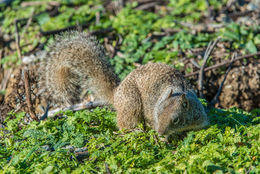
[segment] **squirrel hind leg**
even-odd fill
[[[119,88],[117,89],[115,94],[114,97],[114,106],[117,111],[117,124],[120,130],[125,129],[131,129],[135,128],[138,124],[142,122],[142,103],[141,96],[139,91],[136,87],[129,84],[125,85],[121,84]],[[128,86],[130,85],[131,87]]]

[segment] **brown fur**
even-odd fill
[[[93,37],[90,37],[83,33],[77,32],[70,32],[56,38],[56,42],[50,46],[50,55],[43,64],[44,69],[43,78],[43,85],[49,92],[52,95],[59,100],[70,104],[79,101],[79,97],[83,89],[90,89],[100,98],[114,105],[117,112],[117,122],[120,129],[133,129],[139,123],[143,121],[148,125],[155,129],[159,134],[166,135],[177,132],[200,128],[208,124],[207,116],[202,105],[192,90],[189,84],[181,74],[173,68],[167,65],[158,63],[149,63],[138,68],[132,72],[119,84],[119,78],[115,75],[106,58],[103,47],[101,47]]]

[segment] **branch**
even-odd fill
[[[224,77],[223,81],[221,83],[221,85],[220,85],[216,94],[210,103],[211,106],[213,106],[220,101],[218,100],[220,95],[225,81],[227,76],[230,71],[232,67],[232,65],[234,61],[235,57],[237,57],[237,53],[234,53],[232,56],[231,61],[227,70]]]
[[[28,108],[31,118],[37,121],[38,121],[38,118],[34,112],[31,102],[31,98],[30,85],[29,80],[28,69],[24,69],[24,80],[25,84],[26,100]]]
[[[213,43],[211,41],[209,44],[205,52],[202,65],[201,66],[199,73],[199,81],[198,79],[199,83],[198,81],[199,94],[201,98],[204,98],[203,93],[203,82],[204,70],[206,63],[214,48],[220,39],[221,38],[217,38]]]
[[[66,111],[69,110],[74,111],[78,111],[86,109],[93,109],[93,108],[106,106],[108,105],[104,102],[99,101],[95,102],[91,102],[85,103],[83,102],[78,104],[72,105],[68,107],[64,108],[59,108],[49,111],[48,110],[48,106],[45,113],[44,114],[40,119],[41,120],[43,120],[48,117],[53,117],[58,113],[62,111]]]
[[[21,36],[22,39],[27,30],[30,25],[31,25],[33,18],[35,10],[34,8],[28,20],[27,21],[26,25]]]
[[[215,69],[217,68],[228,64],[232,62],[230,61],[224,61],[224,62],[214,65],[211,66],[204,69],[204,72],[214,69]],[[254,54],[250,54],[238,57],[233,60],[233,62],[243,59],[251,58],[255,56],[260,56],[260,51]],[[190,73],[185,75],[185,77],[188,77],[199,74],[199,71],[195,71],[197,72]]]
[[[4,70],[4,76],[1,82],[0,86],[0,90],[5,90],[7,86],[8,81],[12,73],[13,69],[11,67],[9,70],[8,68],[5,72]]]

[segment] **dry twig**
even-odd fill
[[[4,72],[4,76],[0,85],[1,85],[0,88],[0,90],[5,90],[7,86],[8,81],[12,73],[13,69],[11,69],[13,68],[9,69]]]
[[[214,48],[220,39],[221,38],[217,38],[214,42],[210,42],[205,52],[202,65],[201,66],[199,73],[199,78],[198,82],[199,94],[201,98],[204,98],[203,93],[203,84],[204,70],[206,63]]]
[[[227,76],[230,71],[232,67],[232,65],[234,61],[234,60],[237,56],[237,53],[234,53],[232,56],[231,61],[227,70],[224,77],[223,81],[221,83],[221,85],[220,85],[216,94],[210,103],[211,106],[213,106],[217,103],[219,102],[219,97],[221,93],[223,86]]]
[[[27,21],[27,22],[22,34],[21,33],[21,38],[23,38],[23,37],[26,32],[28,28],[31,24],[33,19],[35,9],[34,11],[34,8],[28,20]]]
[[[231,61],[224,61],[224,62],[214,65],[211,66],[204,69],[204,72],[214,69],[218,68],[220,67],[231,63]],[[244,59],[251,58],[256,56],[260,56],[260,52],[258,52],[254,54],[250,54],[238,57],[233,60],[233,62]],[[197,72],[190,73],[185,75],[185,77],[188,77],[199,74],[199,71],[195,71]]]
[[[58,112],[63,111],[71,110],[72,111],[78,111],[86,109],[93,109],[93,108],[106,106],[106,103],[99,101],[95,102],[93,102],[83,103],[85,102],[77,104],[64,108],[59,108],[49,111],[48,112],[48,108],[47,106],[46,113],[45,112],[44,116],[42,116],[40,120],[44,120],[47,117],[54,117]]]
[[[37,121],[38,121],[38,117],[36,116],[31,103],[31,96],[30,87],[29,76],[28,71],[29,73],[28,69],[24,69],[24,78],[25,86],[26,100],[28,108],[31,118]]]
[[[158,2],[148,2],[150,3],[146,3],[141,5],[135,8],[138,10],[146,10],[156,6],[157,4],[158,6]]]
[[[202,67],[193,59],[190,60],[190,61],[195,67],[200,68]]]

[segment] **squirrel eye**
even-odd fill
[[[178,116],[177,119],[176,117],[173,121],[173,125],[174,123],[175,125],[179,123],[180,119]]]

